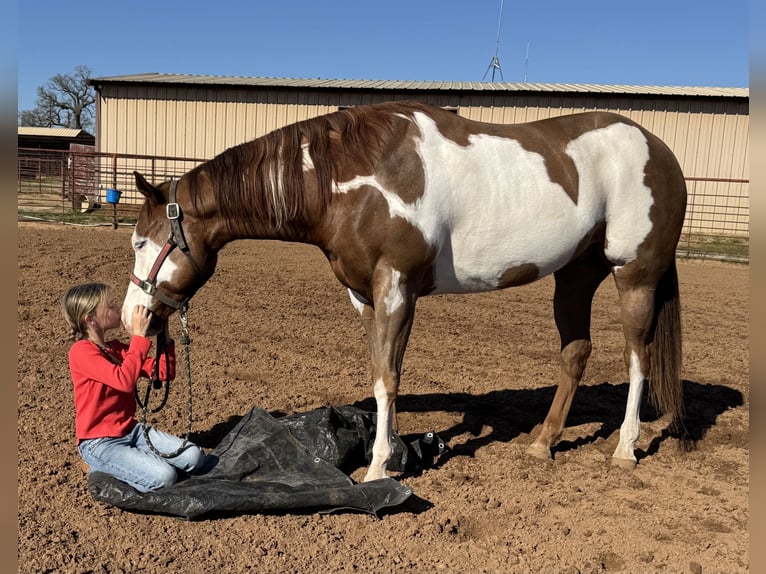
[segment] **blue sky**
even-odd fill
[[[88,65],[96,77],[152,72],[218,75],[344,79],[478,81],[491,79],[490,63],[496,51],[502,0],[209,0],[57,1],[49,0],[19,0],[17,7],[17,78],[19,110],[35,107],[36,89],[57,73],[70,74],[78,64]],[[504,0],[497,55],[505,82],[531,82],[695,86],[748,86],[749,50],[748,46],[749,8],[747,0],[526,0]]]

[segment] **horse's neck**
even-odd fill
[[[285,221],[278,227],[268,223],[260,223],[254,226],[235,221],[225,226],[218,235],[221,240],[216,242],[221,246],[232,241],[244,239],[269,240],[317,244],[316,224],[309,225],[304,221]]]

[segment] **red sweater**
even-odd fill
[[[150,339],[139,336],[132,336],[129,346],[117,340],[108,341],[106,345],[121,365],[111,362],[91,340],[81,340],[74,343],[69,350],[69,365],[74,387],[74,399],[76,415],[76,435],[78,444],[85,439],[125,436],[137,424],[134,416],[136,411],[135,390],[139,377],[151,377],[155,359],[147,356],[152,344]],[[175,348],[172,342],[168,344],[167,353],[170,360],[169,378],[173,379],[175,375]],[[166,378],[164,353],[160,361],[160,377]]]

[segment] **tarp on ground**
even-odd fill
[[[376,514],[380,509],[401,505],[413,492],[399,481],[389,478],[357,484],[344,472],[369,463],[375,431],[375,415],[347,405],[346,407],[328,407],[277,419],[261,408],[253,407],[208,455],[214,465],[207,473],[183,479],[172,486],[143,494],[125,483],[101,472],[89,473],[88,490],[96,500],[131,511],[174,515],[191,519],[215,515],[353,510]],[[386,467],[394,471],[416,471],[431,465],[446,447],[433,432],[411,439],[406,442],[396,434],[393,438],[394,453]]]

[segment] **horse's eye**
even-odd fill
[[[134,244],[134,248],[135,250],[139,250],[143,248],[146,243],[146,240],[141,240],[139,241],[138,241]]]

